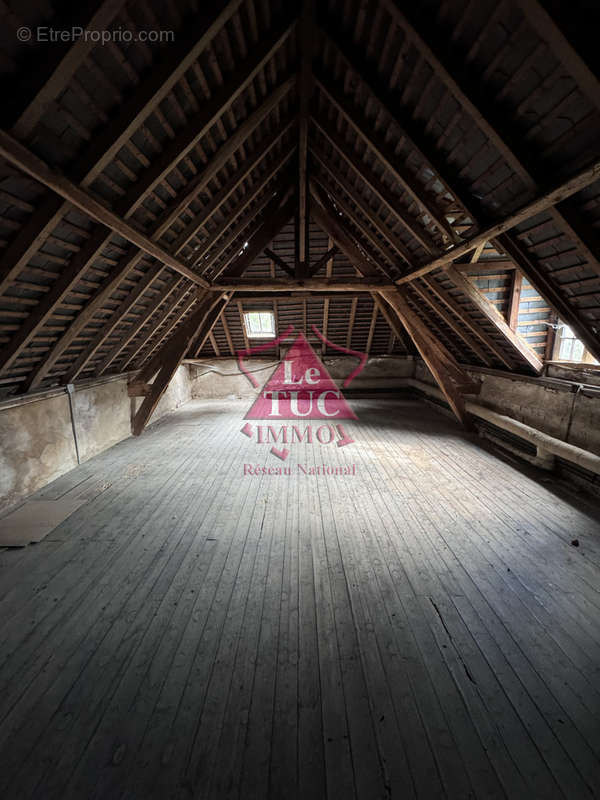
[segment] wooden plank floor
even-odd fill
[[[136,440],[125,441],[48,486],[38,497],[86,494],[87,502],[39,545],[0,552],[0,797],[5,798],[286,798],[592,798],[600,775],[600,515],[582,496],[566,496],[554,483],[495,456],[442,415],[415,401],[377,398],[352,401],[360,419],[345,426],[357,441],[349,446],[294,444],[290,448],[291,475],[243,475],[243,464],[283,465],[265,447],[239,433],[247,403],[192,402]],[[356,476],[297,476],[296,464],[356,465]]]

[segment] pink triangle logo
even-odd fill
[[[265,419],[269,420],[290,419],[321,419],[331,421],[357,418],[348,405],[341,392],[316,354],[302,333],[300,333],[273,374],[269,379],[244,419]]]

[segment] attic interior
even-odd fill
[[[0,790],[1,798],[245,798],[593,798],[600,772],[600,163],[599,6],[580,0],[297,0],[112,0],[81,2],[2,0],[4,86],[0,156]]]

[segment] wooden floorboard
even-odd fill
[[[85,496],[86,503],[38,545],[0,552],[0,797],[5,798],[274,798],[589,798],[594,796],[600,773],[600,512],[592,501],[531,468],[500,457],[445,416],[416,400],[378,397],[350,400],[360,419],[344,425],[356,442],[346,447],[304,442],[289,447],[292,475],[243,475],[244,464],[284,465],[263,446],[241,434],[246,405],[238,401],[189,403],[135,439],[124,441],[41,490],[35,497]],[[306,476],[298,465],[356,466],[357,475]]]

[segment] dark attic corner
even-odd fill
[[[600,61],[597,42],[600,6],[580,0],[222,0],[2,1],[0,143],[0,797],[4,800],[193,800],[590,799],[597,796],[600,771]]]

